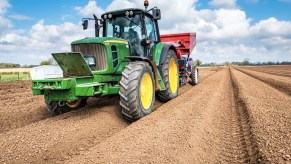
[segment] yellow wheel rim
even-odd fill
[[[147,110],[149,109],[152,103],[153,95],[153,86],[152,79],[149,73],[145,73],[142,77],[140,85],[140,97],[141,103],[144,109]]]
[[[177,64],[174,58],[173,57],[170,61],[169,66],[169,81],[170,89],[173,94],[177,92],[178,86],[178,73]]]
[[[71,108],[75,108],[79,106],[81,102],[81,99],[77,99],[79,100],[72,101],[68,101],[67,100],[66,105]]]

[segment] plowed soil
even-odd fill
[[[122,116],[118,96],[106,99],[90,98],[87,106],[81,109],[53,117],[47,111],[42,96],[32,96],[30,81],[5,83],[0,83],[0,163],[291,163],[291,157],[291,78],[285,75],[290,74],[291,66],[284,66],[284,70],[276,67],[260,67],[256,71],[255,67],[225,68],[215,72],[210,69],[200,69],[200,80],[197,86],[186,85],[182,86],[178,97],[166,103],[155,102],[154,111],[149,115],[133,123],[125,121]]]

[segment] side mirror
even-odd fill
[[[88,27],[88,20],[86,18],[84,21],[83,19],[82,27],[83,25],[83,30],[86,30]]]
[[[160,9],[154,8],[152,11],[153,19],[156,20],[160,20],[161,18],[161,14]]]

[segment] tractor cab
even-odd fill
[[[151,9],[148,11],[140,9],[130,8],[127,9],[112,11],[105,13],[100,17],[103,19],[98,19],[94,14],[94,19],[88,18],[83,18],[83,29],[87,29],[88,24],[88,20],[95,20],[95,25],[96,37],[100,36],[99,35],[99,30],[102,26],[103,30],[103,37],[116,38],[122,39],[126,40],[129,44],[131,53],[130,56],[148,57],[150,49],[153,45],[161,41],[160,40],[157,20],[161,19],[160,10],[156,8]],[[148,13],[152,10],[152,14]]]

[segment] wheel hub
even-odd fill
[[[79,100],[69,101],[68,102],[67,100],[66,105],[71,108],[75,108],[79,106],[81,102],[81,99],[77,99]]]
[[[144,109],[147,110],[149,109],[152,103],[153,95],[153,85],[151,75],[150,77],[149,73],[145,73],[142,77],[140,85],[140,95],[141,103]]]
[[[178,74],[177,65],[174,59],[173,58],[170,60],[169,67],[169,81],[170,89],[172,93],[176,93],[178,88]]]

